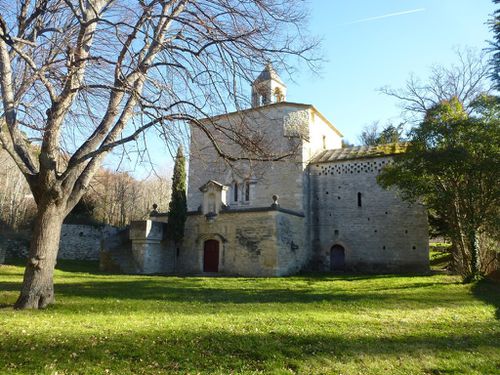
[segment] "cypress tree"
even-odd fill
[[[168,226],[167,237],[173,240],[177,243],[182,240],[184,233],[184,227],[187,215],[186,182],[186,165],[182,147],[181,145],[178,149],[175,161],[172,182],[172,187],[171,200],[169,204],[168,219]]]

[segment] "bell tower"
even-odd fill
[[[268,63],[252,85],[252,106],[253,108],[274,103],[281,102],[286,100],[286,86],[282,81],[270,63]]]

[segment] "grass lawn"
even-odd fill
[[[107,275],[66,263],[56,274],[57,305],[42,311],[13,311],[11,306],[17,297],[23,270],[20,266],[0,266],[0,374],[210,374],[482,374],[500,374],[500,285],[486,282],[463,286],[457,277],[442,274],[422,277],[394,276],[300,276],[284,278],[243,278],[159,277]]]

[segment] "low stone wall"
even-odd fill
[[[29,250],[29,241],[24,239],[16,238],[15,239],[9,238],[5,238],[4,236],[0,236],[0,252],[3,252],[5,258],[26,258]]]
[[[99,260],[99,256],[102,239],[109,237],[115,234],[119,231],[118,228],[110,226],[74,225],[76,224],[64,224],[61,235],[60,246],[58,256],[59,259],[88,260]]]
[[[99,256],[101,245],[101,240],[118,233],[119,229],[111,226],[98,226],[86,225],[64,224],[62,228],[59,252],[58,253],[58,259],[79,260],[99,260]],[[0,255],[3,250],[6,258],[23,258],[27,257],[29,250],[29,241],[25,240],[4,238],[0,242]]]

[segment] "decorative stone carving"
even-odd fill
[[[291,112],[285,116],[283,120],[284,132],[284,136],[289,137],[299,137],[307,140],[309,139],[308,130],[310,119],[310,115],[308,110],[299,111]]]

